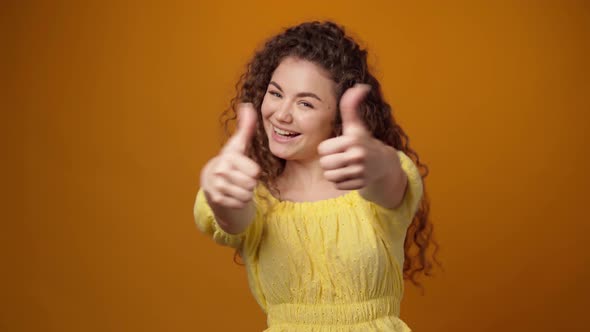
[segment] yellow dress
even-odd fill
[[[242,254],[248,273],[249,284],[255,298],[267,315],[268,331],[385,331],[406,332],[411,330],[399,317],[400,305],[403,294],[403,281],[404,241],[407,229],[418,207],[423,191],[421,177],[412,160],[403,153],[398,151],[402,167],[408,177],[408,185],[402,204],[397,209],[388,209],[366,200],[356,191],[351,191],[339,197],[313,202],[293,202],[276,200],[262,184],[255,190],[255,200],[258,210],[254,221],[242,234],[229,235],[218,226],[201,189],[197,196],[194,211],[198,228],[211,236],[217,243],[237,248],[242,246]]]

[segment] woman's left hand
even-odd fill
[[[334,183],[339,190],[353,190],[363,188],[381,179],[396,169],[396,164],[399,169],[399,160],[394,148],[385,144],[379,140],[374,138],[366,128],[358,114],[358,108],[369,92],[371,87],[365,84],[357,84],[345,92],[340,101],[340,110],[342,122],[342,135],[323,141],[318,147],[318,152],[320,156],[320,165],[323,169],[325,178]]]

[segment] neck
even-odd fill
[[[327,185],[332,184],[324,178],[323,173],[324,172],[319,163],[319,158],[313,158],[315,159],[305,161],[299,160],[287,160],[285,166],[284,170],[280,177],[280,187],[287,188],[294,190],[300,190],[304,191],[309,190],[316,190]]]

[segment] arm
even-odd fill
[[[402,167],[399,154],[403,153],[373,137],[371,132],[365,126],[357,111],[360,104],[370,90],[369,86],[361,84],[347,90],[342,97],[340,103],[340,110],[342,122],[342,136],[331,138],[321,143],[318,147],[318,152],[320,156],[320,165],[323,169],[325,178],[334,183],[338,189],[347,190],[358,190],[362,197],[383,207],[393,209],[397,207],[402,203],[408,182],[408,178]]]
[[[383,164],[387,166],[387,171],[382,177],[377,178],[370,182],[363,188],[359,192],[363,198],[378,204],[386,208],[394,209],[400,205],[404,197],[408,184],[408,178],[406,174],[402,169],[400,159],[397,152],[393,147],[383,144],[382,151]]]

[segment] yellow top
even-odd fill
[[[280,201],[273,197],[263,185],[259,186],[255,193],[257,212],[255,219],[243,233],[236,235],[227,234],[218,225],[201,189],[197,196],[194,212],[198,228],[213,237],[216,242],[236,248],[241,247],[249,278],[249,285],[256,299],[267,314],[268,331],[387,331],[406,332],[411,330],[399,318],[400,304],[403,294],[403,283],[404,241],[407,229],[417,209],[423,193],[421,177],[412,160],[403,153],[398,151],[402,167],[408,177],[408,185],[402,204],[397,209],[388,209],[366,200],[355,190],[338,197],[314,202],[300,202]]]

